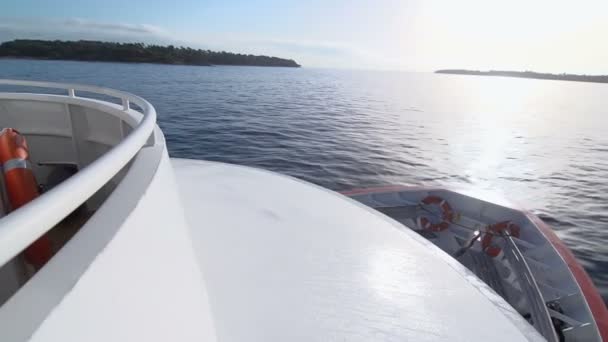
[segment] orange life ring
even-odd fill
[[[502,222],[496,223],[488,226],[486,232],[483,237],[481,241],[481,245],[484,252],[488,255],[492,257],[498,256],[502,249],[498,246],[492,243],[493,235],[501,235],[505,234],[516,237],[520,237],[520,227],[510,221],[504,221]]]
[[[3,169],[4,181],[11,211],[19,208],[39,196],[38,186],[29,163],[29,153],[27,144],[25,138],[15,130],[10,128],[5,128],[0,133],[0,163]],[[37,269],[41,268],[52,256],[51,243],[47,236],[42,236],[28,247],[24,252],[25,260]]]
[[[454,219],[454,212],[448,202],[440,197],[431,195],[429,195],[422,200],[420,204],[429,205],[433,205],[438,206],[441,213],[441,222],[434,222],[426,216],[422,216],[418,217],[417,222],[419,226],[423,229],[430,230],[436,232],[442,231],[447,229]]]

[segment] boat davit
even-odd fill
[[[547,225],[530,213],[501,202],[446,189],[395,186],[337,193],[300,180],[260,169],[215,162],[170,158],[162,131],[156,124],[156,111],[148,101],[135,95],[103,87],[32,81],[0,80],[0,287],[0,341],[8,341],[426,341],[608,341],[608,316],[606,307],[585,271]]]

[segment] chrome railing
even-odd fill
[[[523,293],[528,304],[533,325],[540,334],[549,342],[557,342],[559,340],[553,325],[550,314],[542,294],[530,269],[523,255],[511,236],[505,236],[506,244],[504,252],[507,259],[513,267],[516,273]]]
[[[128,93],[100,87],[70,84],[0,79],[0,85],[34,87],[65,90],[68,95],[62,96],[67,104],[72,100],[78,100],[84,107],[89,99],[91,104],[96,103],[98,108],[99,101],[85,97],[76,96],[78,92],[85,92],[113,97],[121,101],[123,111],[130,111],[130,103],[134,103],[142,109],[143,115],[137,126],[118,144],[110,150],[69,178],[33,201],[19,208],[0,219],[0,266],[5,264],[37,239],[48,231],[86,201],[112,179],[138,152],[146,143],[154,131],[156,120],[156,112],[153,106],[142,98]],[[42,101],[59,96],[41,93],[27,94],[30,98]],[[0,93],[0,99],[19,98],[18,93]],[[107,104],[108,111],[116,111],[116,105]]]

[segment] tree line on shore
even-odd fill
[[[121,43],[83,40],[75,41],[18,39],[0,44],[0,57],[89,61],[126,62],[195,65],[207,66],[212,65],[272,66],[279,67],[300,67],[294,60],[268,56],[234,53],[222,51],[218,52],[209,50],[195,49],[184,47],[149,45],[142,43]]]
[[[542,73],[527,71],[519,72],[521,71],[501,71],[497,70],[483,71],[459,69],[445,69],[443,70],[437,70],[436,73],[445,74],[473,75],[480,76],[499,76],[508,77],[531,78],[535,79],[558,80],[586,82],[603,83],[608,83],[608,75],[588,75],[568,74],[564,73],[560,74]]]

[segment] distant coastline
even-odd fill
[[[434,71],[435,73],[444,74],[472,75],[477,76],[497,76],[508,77],[529,78],[533,79],[556,80],[599,83],[608,83],[608,75],[591,75],[565,74],[560,74],[540,73],[529,71],[520,72],[518,71],[496,71],[498,70],[483,71],[459,69],[446,69]]]
[[[206,66],[219,65],[283,67],[301,67],[294,60],[275,57],[246,54],[240,54],[222,51],[221,52],[183,47],[151,45],[140,43],[120,43],[96,41],[58,41],[20,39],[6,42],[0,44],[0,58],[20,58],[54,60],[94,61],[111,62],[147,63]]]

